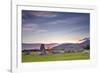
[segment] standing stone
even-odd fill
[[[46,53],[45,47],[44,44],[42,44],[40,45],[41,55],[45,55]]]

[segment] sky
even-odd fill
[[[81,39],[85,38],[89,38],[90,34],[89,35],[90,31],[90,14],[88,13],[78,13],[72,12],[74,13],[70,12],[61,12],[45,11],[38,11],[22,10],[22,43],[79,43]]]

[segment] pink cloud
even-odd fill
[[[42,29],[37,26],[37,24],[26,24],[28,25],[24,25],[22,29],[24,32],[46,32],[47,30],[46,29]]]
[[[58,15],[56,13],[48,12],[32,12],[32,15],[43,17],[56,17]]]

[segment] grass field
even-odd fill
[[[89,54],[83,53],[65,53],[63,54],[54,54],[42,55],[43,56],[39,55],[28,55],[22,54],[22,62],[35,62],[48,61],[57,61],[70,60],[81,60],[90,59],[90,58]]]

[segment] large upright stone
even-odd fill
[[[46,53],[45,47],[44,44],[42,44],[40,45],[41,55],[45,55]]]

